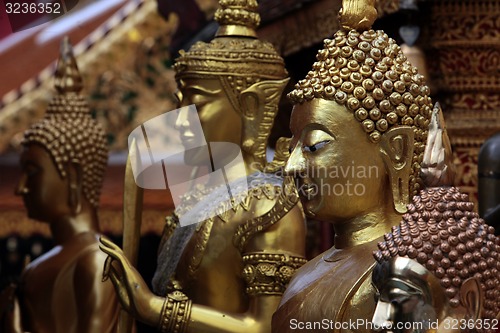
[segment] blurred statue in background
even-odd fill
[[[495,332],[500,328],[500,239],[494,235],[494,228],[486,224],[473,210],[473,203],[469,201],[467,196],[454,187],[436,187],[423,190],[412,201],[400,225],[392,228],[392,232],[385,235],[384,240],[378,244],[379,251],[373,253],[378,262],[372,276],[373,283],[377,290],[377,305],[373,318],[373,325],[377,331],[393,331],[397,324],[421,324],[419,332],[470,331]],[[416,325],[412,330],[417,331]]]
[[[100,125],[92,119],[85,98],[80,94],[82,81],[67,37],[61,44],[61,52],[55,75],[56,96],[52,100],[43,119],[33,125],[25,132],[21,157],[22,176],[15,192],[23,198],[29,217],[49,224],[55,247],[28,265],[22,274],[19,292],[19,303],[21,311],[21,322],[16,322],[14,332],[54,333],[85,332],[116,332],[119,306],[111,282],[102,282],[102,269],[106,256],[98,248],[99,229],[97,211],[103,178],[107,163],[106,137]]]
[[[488,139],[481,147],[478,160],[478,207],[480,216],[490,225],[494,227],[497,235],[500,234],[500,134],[496,134]]]
[[[332,39],[325,40],[323,49],[318,52],[317,61],[304,80],[299,81],[289,96],[296,103],[291,118],[291,154],[284,171],[297,178],[305,214],[315,219],[333,223],[335,232],[334,246],[300,268],[292,279],[273,318],[272,330],[277,333],[306,330],[333,332],[349,331],[353,328],[344,324],[352,322],[370,323],[375,308],[374,290],[371,284],[371,274],[375,261],[371,254],[384,234],[399,222],[410,200],[424,185],[420,174],[432,112],[429,89],[415,67],[409,63],[398,45],[382,31],[369,30],[375,18],[373,1],[344,0],[340,18],[343,29],[335,33]],[[370,332],[370,326],[357,325],[355,331]]]
[[[209,43],[198,42],[187,52],[182,52],[175,65],[179,90],[178,96],[181,106],[196,105],[199,117],[207,142],[228,142],[240,146],[246,172],[237,176],[249,182],[249,188],[240,203],[227,203],[220,208],[217,189],[204,188],[186,195],[181,207],[176,207],[176,212],[168,218],[158,256],[158,267],[153,282],[156,293],[152,292],[118,246],[103,239],[102,249],[110,255],[104,274],[113,281],[124,308],[139,320],[156,327],[162,332],[270,332],[271,318],[292,275],[305,261],[305,222],[296,191],[292,183],[275,174],[283,164],[276,160],[268,164],[266,157],[267,142],[282,92],[288,80],[283,60],[270,44],[257,40],[255,30],[259,23],[256,1],[222,0],[215,16],[220,25],[216,37]],[[217,211],[216,215],[197,224],[182,227],[178,225],[181,211],[195,213],[205,211]],[[200,140],[190,130],[192,119],[178,115],[177,124],[183,143],[187,146],[194,140]],[[211,150],[213,161],[225,166],[231,157],[228,151]],[[196,150],[186,150],[184,160],[187,165],[198,164],[200,157]],[[277,156],[286,156],[278,149]],[[280,148],[288,145],[281,141]]]

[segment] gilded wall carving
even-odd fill
[[[477,157],[480,146],[487,138],[500,131],[500,19],[500,2],[493,0],[433,0],[430,5],[431,9],[429,37],[432,48],[431,52],[434,64],[430,68],[434,75],[439,91],[438,99],[442,101],[451,141],[455,151],[455,159],[458,169],[456,185],[471,195],[473,201],[477,201]]]

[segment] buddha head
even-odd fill
[[[373,253],[378,263],[373,271],[372,282],[377,291],[377,305],[373,318],[373,326],[379,330],[404,331],[459,331],[463,323],[474,323],[475,327],[464,327],[469,329],[490,332],[495,331],[494,319],[498,316],[500,309],[500,239],[494,235],[494,228],[486,224],[473,210],[473,204],[468,200],[468,196],[453,187],[423,189],[419,195],[414,197],[399,226],[394,226],[391,233],[384,235],[385,241],[378,243],[379,250]],[[489,318],[489,327],[478,325],[487,323]]]
[[[22,175],[16,191],[18,195],[22,195],[29,216],[38,220],[49,222],[62,216],[72,216],[79,213],[82,208],[97,208],[105,169],[107,164],[107,150],[105,133],[99,124],[92,118],[86,101],[80,93],[82,86],[82,80],[68,40],[65,38],[61,45],[61,52],[55,75],[55,86],[57,93],[53,98],[49,105],[44,118],[34,124],[24,133],[23,150],[21,157]]]
[[[241,146],[244,155],[252,155],[257,163],[264,166],[267,141],[278,107],[280,96],[288,80],[283,60],[270,44],[257,39],[255,30],[261,20],[257,12],[257,0],[221,0],[215,18],[220,25],[215,37],[210,43],[197,42],[187,52],[181,51],[174,67],[179,88],[178,97],[182,106],[196,104],[198,114],[207,142],[230,142]],[[176,123],[183,140],[193,140],[193,134],[189,130],[190,119],[180,116]],[[185,155],[186,162],[196,162],[197,158],[195,151]]]
[[[332,39],[325,39],[323,49],[318,52],[317,59],[307,77],[296,84],[295,89],[287,95],[295,103],[290,124],[293,137],[291,143],[291,155],[285,170],[298,178],[298,189],[302,197],[306,214],[316,219],[333,222],[335,226],[378,210],[383,216],[403,214],[410,197],[421,188],[420,169],[432,110],[429,89],[415,67],[409,63],[398,45],[382,31],[365,30],[357,28],[337,31]],[[348,7],[343,9],[342,15],[353,16]],[[364,20],[362,26],[367,26]]]

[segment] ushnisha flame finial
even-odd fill
[[[83,87],[82,79],[75,59],[73,54],[73,50],[71,45],[67,36],[61,41],[60,50],[60,55],[55,74],[55,87],[60,94],[72,93],[76,93],[81,91]]]
[[[260,16],[257,11],[258,8],[258,4],[256,0],[220,0],[219,3],[220,8],[215,12],[215,20],[221,25],[216,34],[216,37],[232,36],[255,37],[256,39],[257,35],[255,30],[260,23]]]
[[[375,7],[375,0],[342,0],[342,7],[339,13],[339,21],[343,29],[348,31],[351,30],[356,30],[360,32],[365,31],[371,29],[374,22],[377,17],[377,11]]]

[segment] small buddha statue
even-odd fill
[[[450,332],[471,331],[496,332],[500,326],[500,239],[494,235],[494,228],[486,224],[473,209],[473,203],[468,200],[468,196],[454,187],[433,187],[421,191],[412,201],[399,226],[394,226],[391,232],[386,234],[383,241],[378,244],[378,251],[374,252],[374,256],[378,263],[373,271],[372,280],[376,290],[377,304],[372,323],[375,331],[401,331],[403,327],[412,332]]]
[[[175,68],[179,89],[178,97],[181,106],[196,105],[200,122],[207,142],[227,142],[240,145],[246,172],[240,175],[249,185],[242,202],[230,203],[223,210],[218,205],[218,190],[188,193],[172,216],[168,217],[158,256],[158,266],[153,282],[154,294],[147,286],[120,248],[103,238],[101,249],[109,255],[104,275],[111,279],[125,309],[137,319],[164,332],[271,332],[271,317],[291,276],[305,261],[305,222],[298,196],[293,185],[274,172],[279,170],[280,162],[267,163],[266,152],[267,142],[282,92],[288,80],[283,60],[270,44],[256,38],[255,29],[259,22],[256,0],[220,0],[220,7],[215,16],[221,26],[211,43],[198,42],[176,60]],[[181,227],[178,222],[181,211],[196,216],[206,210],[218,213],[200,223]],[[189,130],[192,120],[180,113],[176,124],[187,147],[192,140],[197,140]],[[201,160],[197,150],[186,150],[184,163],[195,166]],[[213,160],[224,165],[229,154],[212,149]],[[287,155],[278,148],[281,157]]]
[[[68,40],[66,37],[61,44],[61,51],[55,75],[55,86],[57,93],[50,103],[43,119],[35,123],[25,132],[21,157],[22,174],[15,194],[22,196],[29,217],[49,225],[55,247],[29,264],[23,272],[19,289],[19,300],[21,311],[22,331],[38,333],[116,332],[119,307],[111,282],[102,283],[102,269],[106,256],[99,249],[99,228],[97,211],[102,183],[107,161],[107,150],[105,133],[97,122],[91,118],[90,111],[85,98],[81,95],[82,81]]]
[[[273,318],[272,331],[277,333],[306,331],[323,332],[370,331],[370,327],[359,324],[354,327],[348,323],[369,323],[375,310],[374,291],[371,285],[371,273],[375,263],[371,254],[384,234],[400,221],[401,214],[405,213],[410,199],[423,185],[420,173],[432,111],[429,89],[415,67],[409,63],[398,45],[382,31],[366,30],[366,18],[373,8],[361,0],[358,5],[369,6],[363,9],[344,1],[341,20],[344,29],[335,33],[332,39],[325,40],[323,49],[318,52],[317,60],[304,80],[299,81],[289,96],[295,104],[291,118],[291,154],[286,165],[285,172],[296,177],[305,213],[316,220],[331,222],[335,230],[334,246],[302,266],[292,279]],[[350,7],[358,10],[349,12]]]

